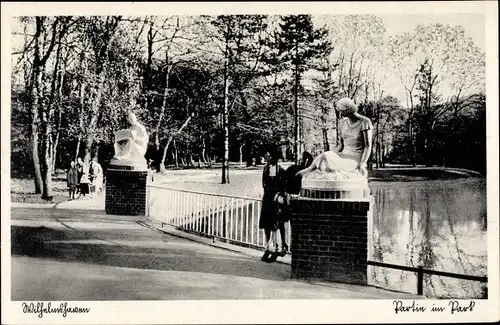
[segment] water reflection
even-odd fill
[[[370,242],[369,258],[376,261],[444,271],[474,275],[487,275],[486,199],[486,185],[484,179],[466,179],[449,181],[428,181],[420,183],[372,183],[370,187],[374,196],[372,235]],[[431,297],[482,298],[485,284],[477,282],[430,275],[424,275],[424,295]],[[416,293],[417,279],[415,273],[378,267],[370,267],[370,282],[374,285]]]

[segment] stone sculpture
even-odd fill
[[[127,116],[127,120],[130,125],[128,129],[115,131],[115,141],[114,146],[115,154],[110,163],[111,165],[126,166],[130,166],[140,168],[147,168],[147,163],[144,156],[146,152],[149,139],[149,136],[144,125],[137,121],[137,119],[134,113],[129,113]]]
[[[309,167],[296,174],[302,178],[302,192],[313,193],[315,195],[324,195],[318,192],[326,191],[329,192],[334,191],[340,193],[341,197],[353,196],[353,190],[361,189],[363,190],[367,188],[367,176],[366,163],[371,152],[372,132],[372,124],[369,118],[357,113],[358,108],[350,98],[342,98],[337,103],[337,109],[344,118],[339,122],[340,134],[340,146],[334,150],[325,152],[318,156]],[[361,191],[362,195],[366,195],[365,191]]]

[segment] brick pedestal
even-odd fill
[[[106,187],[105,210],[107,214],[120,215],[146,215],[146,186],[148,175],[148,171],[140,170],[135,170],[131,167],[119,166],[111,166],[106,172]]]
[[[325,200],[301,197],[296,197],[291,200],[292,216],[291,222],[292,230],[292,237],[291,244],[292,278],[299,279],[312,279],[366,285],[367,281],[368,217],[368,212],[370,205],[369,200]]]

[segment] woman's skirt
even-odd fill
[[[276,211],[276,204],[274,200],[276,193],[270,191],[264,192],[264,196],[263,196],[260,216],[259,223],[259,229],[265,229],[276,230],[278,225],[278,217]]]
[[[89,183],[81,183],[80,186],[80,193],[83,194],[89,194],[90,190],[89,189]]]

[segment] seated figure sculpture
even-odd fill
[[[112,165],[123,165],[147,168],[146,160],[144,156],[146,152],[149,138],[146,128],[142,124],[138,122],[135,114],[131,112],[127,116],[127,120],[130,125],[128,129],[116,131],[115,134],[115,141],[114,146],[115,154],[110,163]]]
[[[366,165],[372,149],[372,132],[373,127],[370,119],[358,113],[358,108],[354,102],[348,98],[342,98],[336,102],[337,109],[343,118],[339,123],[340,139],[338,147],[332,151],[327,151],[318,156],[309,167],[298,172],[297,176],[304,178],[335,180],[366,179],[367,175]]]

